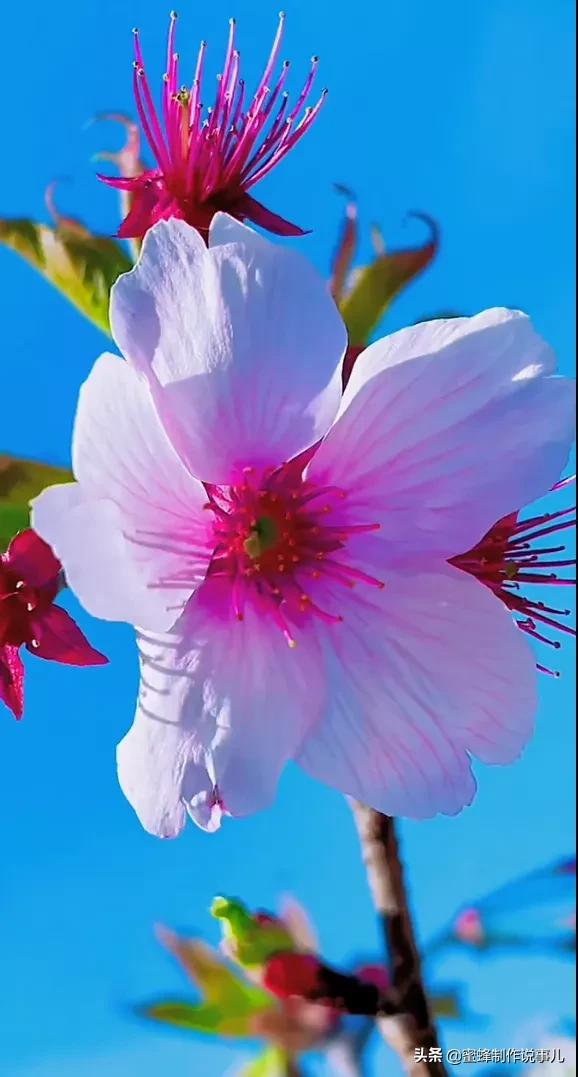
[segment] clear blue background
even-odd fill
[[[155,921],[213,933],[206,911],[214,892],[235,893],[260,906],[273,905],[281,892],[291,890],[307,905],[320,930],[326,955],[335,961],[376,948],[377,938],[351,821],[342,799],[289,769],[273,811],[230,825],[211,838],[191,826],[179,841],[165,844],[144,834],[116,785],[113,748],[131,722],[136,686],[135,654],[129,629],[92,622],[68,598],[69,609],[112,662],[106,670],[78,671],[29,660],[26,719],[18,726],[4,710],[0,715],[0,933],[0,1072],[3,1077],[217,1077],[235,1063],[235,1050],[138,1024],[129,1014],[129,1002],[186,986],[153,939]],[[332,91],[319,122],[300,148],[259,189],[266,204],[315,231],[302,245],[322,270],[327,268],[341,209],[332,181],[348,183],[358,194],[364,226],[379,219],[392,246],[421,240],[420,224],[403,222],[407,209],[425,209],[441,222],[444,246],[436,263],[398,302],[387,323],[394,328],[443,309],[469,313],[495,303],[524,307],[557,350],[563,372],[573,367],[573,25],[571,0],[487,0],[483,3],[288,0],[286,53],[304,70],[310,53],[321,53],[321,79]],[[95,182],[90,154],[119,144],[120,132],[111,126],[84,128],[91,115],[108,108],[131,109],[131,26],[139,24],[152,75],[162,70],[169,5],[155,0],[32,0],[6,6],[1,17],[0,74],[3,161],[0,173],[0,213],[44,217],[43,188],[53,177],[71,177],[58,193],[61,207],[109,234],[117,225],[115,196]],[[460,902],[573,849],[572,653],[569,647],[560,659],[563,681],[543,680],[539,730],[522,763],[511,769],[484,770],[476,805],[459,818],[402,827],[414,907],[423,938],[437,929]],[[106,341],[16,257],[0,250],[2,329],[0,447],[66,464],[77,390]],[[442,980],[467,979],[471,1007],[490,1016],[487,1023],[444,1027],[450,1046],[497,1046],[539,1038],[541,1030],[571,1009],[571,963],[533,958],[485,960],[453,957],[438,969]],[[208,38],[214,72],[222,55],[229,14],[237,15],[245,74],[256,79],[276,25],[276,8],[261,0],[214,0],[208,5],[186,3],[181,10],[180,52],[192,65],[199,38]],[[380,1046],[374,1073],[397,1066]]]

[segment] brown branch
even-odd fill
[[[421,963],[409,910],[394,820],[352,800],[352,807],[360,839],[363,858],[374,903],[381,922],[389,965],[391,988],[388,997],[395,1014],[378,1018],[378,1025],[385,1039],[398,1055],[407,1074],[413,1077],[445,1077],[445,1068],[440,1056],[438,1040],[422,978]],[[418,1054],[427,1059],[431,1051],[434,1055],[433,1060],[417,1061]]]

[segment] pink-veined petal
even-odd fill
[[[28,644],[27,649],[36,656],[44,659],[80,667],[107,664],[109,659],[92,647],[79,627],[66,611],[60,607],[52,605],[39,615],[31,617],[31,625],[34,632],[34,644]]]
[[[184,605],[206,572],[210,550],[208,543],[210,521],[203,507],[207,497],[201,484],[188,473],[170,443],[157,416],[147,384],[121,358],[104,354],[96,363],[80,395],[73,440],[73,465],[78,484],[48,488],[33,504],[33,524],[59,555],[69,584],[88,611],[104,619],[125,620],[154,631],[166,631],[176,622]]]
[[[450,566],[388,574],[385,589],[370,598],[357,594],[343,610],[345,621],[332,635],[327,657],[332,697],[324,718],[308,736],[297,760],[310,775],[387,814],[423,818],[439,813],[454,814],[472,801],[476,787],[470,766],[470,753],[487,763],[506,763],[515,760],[531,736],[536,706],[536,674],[530,648],[499,601],[477,582]]]
[[[115,339],[133,366],[147,377],[167,433],[191,471],[205,481],[229,482],[237,467],[276,465],[305,449],[326,432],[338,409],[340,396],[340,362],[346,346],[345,328],[325,282],[301,255],[272,244],[237,222],[218,214],[211,228],[210,250],[197,232],[181,220],[162,221],[147,233],[137,267],[117,281],[112,291],[111,318]]]
[[[339,416],[311,463],[308,474],[315,481],[339,485],[349,491],[348,510],[352,516],[381,524],[381,534],[375,542],[375,560],[398,561],[424,552],[449,557],[471,548],[499,518],[544,494],[559,476],[572,444],[574,425],[574,394],[572,381],[550,376],[554,365],[551,351],[534,331],[528,318],[518,312],[492,309],[470,319],[441,320],[403,330],[370,346],[358,359],[345,391]]]
[[[325,688],[319,652],[312,634],[291,649],[276,624],[249,600],[241,623],[233,614],[227,589],[220,581],[210,580],[201,586],[171,637],[140,637],[141,686],[135,723],[118,748],[119,783],[147,831],[162,837],[175,837],[184,826],[186,809],[201,826],[216,822],[214,809],[236,816],[248,815],[272,803],[281,771],[321,714]]]

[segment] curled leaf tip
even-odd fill
[[[380,249],[383,240],[380,232],[373,231],[374,247],[377,239],[376,255],[374,261],[358,270],[350,288],[339,296],[340,310],[349,331],[350,348],[358,349],[366,344],[395,297],[405,287],[430,264],[436,255],[439,244],[439,229],[436,221],[429,215],[420,211],[413,211],[406,215],[406,219],[413,217],[423,221],[428,227],[430,235],[426,242],[419,245],[398,250]]]
[[[430,230],[430,244],[435,247],[439,246],[441,235],[440,227],[437,221],[431,215],[426,212],[418,210],[411,210],[406,213],[405,222],[415,219],[419,220],[425,224]]]
[[[357,217],[358,210],[357,205],[357,198],[352,189],[343,184],[335,183],[334,186],[334,190],[347,200],[345,213],[348,218],[353,219]]]
[[[334,182],[333,187],[336,192],[353,201],[356,201],[356,197],[354,193],[350,187],[344,184],[338,182]]]
[[[127,128],[137,128],[136,124],[130,116],[122,112],[113,110],[97,113],[86,122],[85,126],[88,127],[98,122],[114,122],[119,123]]]
[[[55,199],[55,191],[62,184],[69,184],[72,182],[70,176],[62,176],[54,179],[48,184],[45,190],[44,198],[46,207],[49,214],[52,219],[57,230],[73,233],[83,237],[88,237],[90,232],[80,220],[71,216],[62,214],[58,209]]]

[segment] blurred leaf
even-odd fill
[[[143,1016],[155,1021],[191,1031],[205,1031],[218,1032],[218,1014],[215,1010],[177,999],[173,1000],[166,999],[150,1003],[139,1009]],[[208,1013],[203,1012],[207,1009]]]
[[[27,460],[0,454],[0,551],[6,548],[13,536],[19,531],[29,526],[29,502],[47,486],[73,481],[74,477],[70,471]]]
[[[429,226],[431,234],[427,243],[420,247],[380,253],[370,265],[357,269],[350,291],[340,302],[340,310],[348,329],[350,346],[364,347],[394,298],[406,285],[429,265],[438,250],[439,242],[438,227],[432,219],[422,214],[413,214]],[[374,237],[381,234],[374,228]]]
[[[123,126],[125,130],[125,142],[118,152],[101,151],[94,155],[94,161],[106,161],[114,164],[122,177],[130,178],[138,175],[145,171],[145,166],[140,157],[140,134],[138,125],[126,114],[119,112],[105,112],[95,116],[93,122],[110,122],[117,123]]]
[[[277,1048],[272,1048],[254,1060],[241,1070],[239,1077],[285,1077],[288,1071],[289,1059],[285,1052]]]
[[[263,967],[272,955],[281,952],[293,951],[296,947],[291,933],[285,922],[277,916],[266,913],[251,913],[244,904],[237,899],[217,896],[211,906],[211,914],[220,921],[223,934],[223,945],[228,956],[243,967],[255,970]]]
[[[202,999],[198,1004],[164,1001],[145,1006],[143,1013],[149,1018],[192,1030],[236,1038],[244,1038],[254,1035],[254,1018],[276,1006],[271,996],[260,988],[248,982],[228,966],[216,951],[198,940],[185,939],[165,929],[160,929],[159,936],[164,945],[180,962],[199,990]]]
[[[68,218],[60,218],[53,227],[26,219],[0,219],[0,243],[19,254],[70,300],[76,308],[105,333],[109,333],[108,309],[110,289],[118,276],[132,268],[132,263],[119,244],[108,237],[92,235],[83,225]]]
[[[109,112],[96,115],[93,122],[112,122],[121,124],[125,130],[125,142],[119,151],[115,152],[102,151],[94,155],[94,161],[106,161],[115,165],[121,177],[128,178],[137,176],[145,171],[145,165],[140,157],[140,133],[138,125],[127,115],[117,112]],[[129,191],[119,190],[120,199],[121,219],[124,220],[130,211],[134,198],[133,194]],[[142,243],[140,239],[134,238],[128,241],[130,250],[137,259]]]
[[[460,1000],[457,991],[449,990],[446,992],[436,992],[435,990],[431,992],[431,1005],[435,1018],[455,1019],[459,1019],[461,1015],[461,1011]]]
[[[139,1009],[140,1013],[147,1018],[155,1021],[195,1032],[236,1039],[253,1038],[255,1034],[253,1018],[262,1012],[262,1008],[252,1003],[250,999],[239,995],[234,999],[230,994],[226,997],[196,1004],[180,1000],[162,1000],[147,1004]],[[269,1008],[272,1003],[268,1001]]]
[[[330,288],[332,295],[337,303],[341,302],[355,253],[358,237],[357,214],[357,207],[354,195],[347,187],[336,185],[336,190],[347,199],[341,231],[337,246],[332,259]]]

